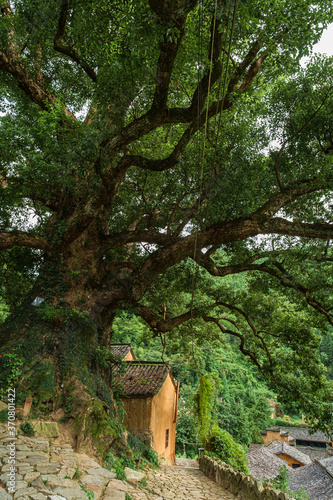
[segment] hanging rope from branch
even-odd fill
[[[223,78],[223,84],[221,108],[218,114],[218,121],[217,130],[215,134],[214,156],[210,167],[211,173],[211,183],[212,185],[215,166],[218,140],[221,122],[221,117],[224,105],[225,94],[233,36],[235,23],[236,19],[237,5],[238,0],[235,0],[233,14],[232,22],[229,39],[228,50],[226,48],[228,37],[228,29],[232,5],[232,0],[230,0],[227,16],[222,63],[222,68],[218,91],[218,102],[220,101],[222,82]],[[198,156],[201,160],[200,176],[199,183],[198,216],[200,216],[202,205],[203,176],[205,159],[206,145],[208,130],[208,118],[209,102],[211,90],[211,81],[213,65],[214,46],[218,5],[216,0],[214,9],[213,22],[211,45],[211,54],[209,72],[208,90],[207,94],[203,144],[201,145],[199,131],[198,138]],[[201,244],[199,241],[199,219],[195,233],[194,252],[193,259],[196,264],[192,279],[191,306],[191,326],[192,348],[192,356],[194,357],[193,311],[195,293],[200,265],[200,257],[206,224],[210,199],[210,190],[209,190],[207,199],[205,215],[202,226],[201,239]],[[200,86],[201,84],[200,71],[202,67],[202,21],[203,17],[201,4],[199,8],[199,34],[198,81],[198,129],[200,130],[200,105],[201,92]],[[226,67],[224,72],[224,61],[227,52]],[[216,118],[215,120],[215,129],[216,127]]]

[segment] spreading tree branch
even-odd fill
[[[15,246],[35,248],[44,250],[48,248],[48,243],[46,239],[35,234],[23,232],[24,231],[16,231],[6,232],[0,231],[0,250],[4,250],[9,249]]]
[[[81,58],[77,50],[68,45],[63,44],[63,39],[65,35],[66,24],[69,0],[62,0],[57,33],[56,34],[54,40],[54,49],[58,52],[64,54],[70,58],[81,67],[90,78],[95,82],[97,81],[97,76],[93,68],[90,67],[88,63]]]
[[[38,105],[43,109],[49,111],[51,106],[54,106],[56,102],[56,96],[47,91],[43,85],[44,80],[40,68],[35,79],[25,66],[21,57],[21,51],[17,48],[14,37],[15,34],[13,25],[10,22],[10,30],[8,34],[8,43],[5,51],[0,51],[0,70],[4,71],[12,76],[16,81],[18,85],[32,102],[36,103]],[[6,2],[4,7],[1,10],[2,16],[10,20],[13,14],[9,2]],[[76,120],[75,116],[70,111],[63,107],[64,114],[72,119]]]

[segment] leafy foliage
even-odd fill
[[[12,353],[5,353],[0,359],[0,380],[1,388],[5,388],[6,391],[8,388],[15,385],[21,375],[21,368],[23,364],[23,360],[14,352]]]
[[[204,444],[211,432],[213,424],[216,419],[216,403],[218,391],[218,379],[217,375],[213,373],[205,376],[201,375],[197,394],[194,397],[194,414],[198,422],[198,435]]]
[[[305,492],[305,488],[292,492],[289,488],[289,478],[287,466],[283,465],[279,467],[279,472],[278,476],[273,479],[267,480],[264,481],[264,484],[273,487],[278,490],[288,494],[289,497],[298,500],[308,500],[308,496]]]
[[[114,407],[109,388],[111,378],[108,348],[112,331],[116,337],[119,318],[132,321],[139,341],[139,355],[159,359],[158,340],[162,345],[162,357],[173,357],[175,370],[193,387],[198,381],[198,373],[220,373],[208,349],[224,342],[240,350],[258,369],[280,401],[288,402],[296,414],[302,410],[313,424],[327,430],[332,424],[332,386],[330,353],[332,249],[333,227],[331,223],[332,161],[332,58],[313,55],[304,69],[299,64],[333,19],[331,1],[240,1],[233,18],[225,3],[178,1],[107,1],[71,3],[40,0],[1,0],[0,47],[0,275],[1,281],[0,332],[1,355],[11,353],[19,342],[23,391],[48,401],[55,393],[59,381],[77,377],[93,398],[103,399],[112,414]],[[230,398],[223,398],[220,414],[227,428],[229,404],[237,416],[234,435],[245,443],[259,434],[251,424],[265,408],[263,403],[229,388]],[[185,368],[180,365],[187,345],[192,357]],[[42,366],[37,377],[29,377],[36,363]],[[151,340],[149,353],[144,336]]]
[[[207,454],[218,458],[229,465],[235,470],[248,474],[249,472],[247,466],[248,462],[244,450],[240,444],[236,443],[228,432],[221,429],[216,426],[214,426],[210,435],[206,442]]]
[[[33,436],[34,434],[33,426],[32,426],[30,422],[25,422],[20,425],[21,432],[22,431],[25,435],[29,436]]]
[[[206,451],[213,456],[217,457],[235,469],[248,474],[247,461],[244,449],[237,443],[233,439],[231,435],[226,431],[219,428],[216,424],[216,404],[219,385],[218,375],[213,373],[205,376],[201,376],[197,394],[194,399],[194,414],[198,422],[198,434],[204,445]]]

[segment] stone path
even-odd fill
[[[193,460],[188,460],[184,463],[181,459],[176,461],[176,466],[163,466],[158,470],[152,470],[148,472],[147,489],[152,492],[152,496],[138,497],[144,499],[144,498],[158,500],[236,500],[235,496],[219,487],[215,482],[207,478],[199,469],[197,463]]]
[[[8,436],[8,427],[0,423],[0,500],[79,500],[142,500],[204,500],[234,500],[235,497],[218,486],[201,472],[194,460],[180,460],[176,466],[162,466],[161,469],[148,471],[147,475],[126,469],[127,481],[117,480],[115,474],[102,467],[93,459],[85,454],[75,453],[69,444],[58,444],[45,438],[29,437],[21,435],[14,440]],[[11,487],[13,478],[15,482],[11,492]],[[15,453],[15,463],[11,461]],[[143,478],[142,484],[138,482]]]

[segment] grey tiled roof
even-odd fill
[[[135,357],[133,353],[132,348],[130,343],[126,343],[124,344],[110,344],[110,351],[116,356],[118,356],[122,358],[123,360],[126,356],[130,351],[135,361]]]
[[[328,472],[328,468],[320,463],[326,460],[333,460],[333,456],[329,459],[325,459],[320,461],[316,461],[310,465],[305,466],[294,470],[294,472],[289,479],[289,486],[292,492],[298,490],[302,487],[305,487],[306,492],[310,500],[333,500],[333,476]]]
[[[282,435],[289,435],[289,436],[299,440],[319,442],[328,442],[329,440],[325,434],[321,431],[317,431],[310,435],[308,428],[284,427],[269,427],[265,429],[277,432],[280,431]]]
[[[126,371],[124,374],[120,374],[118,366],[113,369],[113,383],[120,386],[124,395],[130,397],[151,397],[157,394],[161,388],[169,373],[171,373],[169,363],[157,362],[130,361],[126,363]]]
[[[285,454],[296,460],[302,464],[307,465],[313,463],[309,456],[303,453],[296,448],[291,446],[284,442],[274,441],[266,445],[266,448],[276,455],[281,454]]]
[[[308,446],[307,447],[303,446],[297,445],[297,449],[303,453],[309,456],[312,462],[317,459],[318,460],[324,459],[328,456],[326,448],[316,448]]]
[[[329,457],[326,457],[328,458],[318,460],[318,463],[323,466],[326,470],[326,471],[332,475],[332,479],[333,477],[333,456]]]
[[[264,446],[254,449],[254,450],[246,454],[249,462],[249,470],[251,475],[256,479],[261,479],[265,478],[270,479],[275,478],[279,473],[279,467],[287,464],[285,461],[277,456],[269,450]],[[293,474],[293,469],[289,468],[288,472]]]

